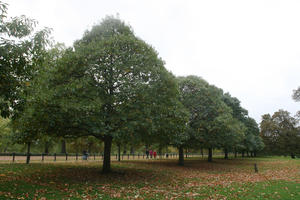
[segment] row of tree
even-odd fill
[[[209,152],[208,160],[212,162],[212,150],[216,148],[223,149],[227,158],[229,152],[250,152],[254,154],[264,147],[256,121],[249,117],[247,110],[241,107],[239,100],[226,93],[197,76],[175,77],[165,69],[164,63],[153,48],[135,35],[132,28],[116,17],[106,17],[99,25],[95,25],[90,31],[86,31],[83,37],[75,42],[72,47],[66,48],[62,45],[49,46],[49,28],[34,32],[35,21],[23,17],[7,19],[6,14],[7,9],[6,5],[0,2],[1,25],[0,62],[1,66],[0,93],[0,107],[2,116],[11,118],[14,140],[18,142],[27,142],[29,151],[31,142],[43,138],[51,137],[62,138],[77,138],[91,136],[104,142],[104,149],[103,172],[110,172],[110,158],[112,141],[119,145],[126,143],[142,143],[148,146],[155,143],[162,147],[171,145],[179,149],[179,164],[183,165],[183,151],[187,148],[207,148]]]

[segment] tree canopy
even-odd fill
[[[196,76],[189,76],[187,77],[179,77],[179,87],[181,94],[181,102],[187,109],[190,113],[190,117],[188,125],[189,127],[188,131],[190,140],[190,143],[194,143],[194,145],[201,146],[209,149],[209,151],[211,152],[213,148],[221,147],[222,134],[226,134],[222,130],[223,126],[227,123],[228,116],[231,116],[231,109],[226,105],[222,99],[223,91],[213,85],[209,85],[204,79]],[[210,162],[212,158],[212,154],[210,153],[209,160]]]
[[[0,73],[0,109],[2,117],[14,117],[18,111],[21,111],[25,101],[21,94],[23,93],[24,87],[28,86],[33,77],[41,65],[43,61],[47,44],[49,43],[48,37],[50,33],[50,29],[46,28],[36,31],[35,28],[37,21],[30,19],[24,16],[8,18],[7,15],[7,4],[0,1],[0,64],[1,68]]]
[[[110,147],[113,138],[125,136],[131,138],[140,136],[158,138],[161,131],[161,121],[170,113],[178,92],[173,75],[164,68],[164,63],[158,56],[156,51],[149,45],[134,35],[130,27],[117,18],[107,17],[100,24],[93,27],[91,31],[87,31],[81,40],[75,41],[73,49],[66,50],[61,58],[56,61],[54,66],[46,66],[34,82],[29,96],[26,110],[23,115],[22,123],[25,131],[27,126],[39,133],[65,137],[78,137],[91,135],[104,141],[105,145],[104,171],[110,171]],[[31,133],[35,131],[26,131]]]
[[[299,142],[300,142],[299,127],[297,128],[298,120],[293,117],[291,117],[289,111],[280,110],[276,112],[271,116],[270,114],[266,114],[262,116],[262,120],[260,125],[262,138],[266,146],[265,151],[269,153],[280,155],[284,154],[285,155],[291,155],[292,158],[295,158],[296,153],[300,153]]]

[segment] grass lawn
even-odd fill
[[[112,162],[113,173],[107,175],[101,174],[101,165],[100,161],[47,163],[34,163],[29,165],[17,163],[0,163],[0,199],[104,199],[243,199],[247,200],[254,199],[300,199],[300,160],[280,157],[271,157],[269,158],[252,158],[225,160],[221,159],[215,159],[214,163],[209,163],[205,160],[198,159],[193,158],[186,161],[185,166],[181,167],[176,165],[177,160],[150,160]],[[254,173],[254,162],[258,165],[259,173]]]

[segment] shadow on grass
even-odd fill
[[[192,170],[205,171],[218,171],[223,172],[230,171],[234,170],[238,168],[248,168],[252,166],[255,162],[259,161],[255,159],[229,159],[227,160],[219,158],[214,159],[213,162],[208,162],[207,160],[201,159],[191,158],[193,159],[186,159],[184,162],[184,166],[179,166],[177,160],[158,160],[136,161],[124,161],[120,162],[129,165],[136,165],[141,167],[150,169],[155,170],[155,169],[160,170],[172,170],[177,172],[178,171]]]
[[[104,174],[101,172],[102,166],[100,162],[89,162],[83,163],[79,162],[67,163],[34,163],[29,165],[23,164],[0,164],[1,175],[3,172],[6,177],[0,177],[7,180],[24,179],[33,183],[42,182],[47,183],[51,182],[56,183],[64,183],[62,182],[78,184],[86,183],[111,184],[122,184],[126,185],[129,181],[132,184],[147,182],[155,184],[157,180],[164,182],[170,181],[170,178],[182,174],[190,172],[188,171],[213,173],[234,172],[249,170],[253,170],[253,166],[255,162],[259,163],[261,159],[232,159],[226,160],[217,158],[211,163],[206,160],[199,158],[185,159],[185,166],[178,166],[178,161],[174,159],[150,160],[123,161],[119,162],[116,161],[112,162],[112,172],[108,174]]]
[[[0,168],[7,169],[2,173],[5,173],[5,177],[1,177],[3,181],[7,181],[24,180],[32,184],[47,184],[51,183],[54,184],[58,183],[61,184],[65,183],[70,184],[84,184],[88,183],[103,184],[112,184],[125,185],[129,183],[132,184],[138,184],[146,182],[150,184],[154,184],[158,180],[165,181],[169,180],[168,176],[163,175],[165,174],[154,170],[145,169],[138,166],[134,167],[127,167],[127,163],[120,163],[112,164],[112,172],[107,174],[102,174],[102,166],[98,163],[94,163],[90,162],[83,165],[79,163],[55,164],[44,164],[36,163],[27,165],[25,164],[0,164]]]

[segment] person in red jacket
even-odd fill
[[[157,155],[156,151],[153,152],[154,159],[155,159]]]

